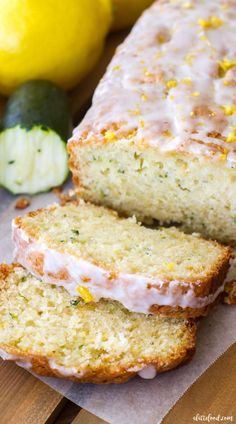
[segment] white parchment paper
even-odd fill
[[[169,410],[194,381],[222,354],[236,341],[236,329],[235,325],[236,307],[232,306],[219,305],[208,317],[201,320],[199,324],[196,354],[190,363],[178,369],[158,376],[153,380],[144,380],[137,378],[122,385],[107,385],[101,386],[89,384],[78,384],[50,378],[40,378],[47,384],[80,406],[95,414],[111,424],[128,424],[132,423],[145,424],[156,424],[160,423]],[[10,262],[12,258],[12,247],[10,233],[11,218],[26,211],[16,211],[14,207],[15,199],[0,189],[0,261]],[[27,210],[45,206],[56,201],[56,197],[51,193],[37,196],[32,199],[31,206]]]

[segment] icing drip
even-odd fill
[[[184,0],[158,1],[143,14],[125,41],[118,49],[96,91],[93,100],[93,105],[80,125],[75,129],[73,139],[86,143],[92,139],[111,141],[119,140],[126,143],[132,138],[132,142],[149,144],[164,152],[173,151],[181,151],[204,156],[226,162],[229,167],[236,167],[236,115],[235,98],[236,76],[236,47],[235,43],[236,21],[236,1],[204,0],[189,2],[189,8]]]

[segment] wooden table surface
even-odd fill
[[[81,408],[71,402],[26,371],[12,363],[0,361],[0,424],[102,424],[104,421]],[[207,420],[208,414],[220,418],[233,416],[233,422],[236,422],[236,344],[230,348],[193,384],[171,410],[163,420],[163,424],[189,424],[197,422],[194,418],[199,413],[199,422],[203,422],[203,415]],[[71,103],[75,124],[79,121],[90,104],[91,96],[97,84],[113,54],[116,47],[124,37],[126,33],[118,33],[109,37],[104,54],[96,68],[71,95]],[[228,420],[220,420],[224,423],[232,422]]]
[[[0,424],[102,424],[104,421],[81,408],[69,401],[26,371],[11,363],[0,361]],[[180,399],[163,420],[163,424],[188,424],[197,422],[192,418],[198,414],[206,416],[210,414],[216,417],[220,415],[222,417],[233,416],[236,422],[236,344],[225,352],[187,391]]]

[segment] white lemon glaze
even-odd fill
[[[49,359],[48,363],[49,363],[50,368],[59,372],[61,376],[66,377],[71,377],[82,378],[84,374],[84,371],[78,372],[75,367],[69,368],[62,365],[58,365],[54,359]],[[148,365],[140,369],[140,366],[134,367],[127,370],[135,373],[136,371],[140,378],[149,379],[155,378],[157,373],[156,369],[154,365]]]
[[[194,290],[194,283],[185,282],[176,280],[171,281],[164,286],[165,282],[158,278],[147,277],[142,275],[119,273],[113,278],[110,277],[110,272],[81,258],[79,259],[72,255],[49,249],[44,242],[30,240],[23,230],[17,227],[13,221],[13,236],[15,247],[14,255],[16,260],[23,266],[39,278],[41,277],[36,271],[31,260],[32,255],[38,255],[40,254],[44,256],[43,267],[43,281],[64,287],[68,291],[70,295],[78,297],[77,287],[86,287],[97,302],[101,298],[108,298],[119,301],[130,311],[142,313],[150,313],[151,305],[179,306],[183,308],[189,307],[194,308],[200,308],[212,303],[224,289],[224,283],[212,294],[204,297],[196,297]],[[65,274],[65,279],[59,278],[59,273]],[[22,248],[22,239],[24,242],[24,248]],[[83,280],[86,276],[86,282]]]
[[[78,372],[75,367],[67,367],[60,365],[53,359],[48,360],[49,367],[53,370],[57,371],[61,376],[66,378],[71,377],[78,378],[78,379],[83,377],[84,373],[83,371]],[[28,360],[24,359],[20,356],[11,354],[7,352],[0,348],[0,357],[4,360],[14,361],[17,365],[27,370],[31,370],[32,367],[31,360],[27,359]],[[149,365],[140,370],[140,367],[135,367],[127,371],[132,371],[136,372],[141,378],[146,379],[153,379],[157,373],[154,365]]]
[[[146,379],[152,379],[156,377],[157,373],[156,369],[154,365],[150,365],[143,368],[143,369],[138,372],[138,374],[141,378]]]
[[[55,360],[49,358],[48,362],[49,366],[52,370],[56,370],[61,376],[66,377],[75,377],[80,378],[83,376],[83,372],[77,372],[76,368],[72,367],[71,368],[63,366],[57,364]],[[0,349],[0,357],[4,360],[8,360],[13,361],[19,366],[25,369],[29,370],[32,368],[32,364],[30,359],[26,359],[22,357],[17,355],[11,354],[2,349]]]
[[[49,365],[52,370],[56,370],[61,376],[66,377],[73,377],[80,378],[82,377],[84,373],[82,372],[78,372],[76,368],[74,367],[67,367],[57,364],[57,362],[53,359],[49,359],[48,364],[49,362]]]
[[[52,370],[56,370],[62,377],[74,377],[79,379],[83,377],[84,373],[83,371],[78,372],[75,367],[67,367],[60,365],[53,359],[49,359],[48,362],[49,366]],[[0,357],[4,360],[8,360],[13,361],[19,366],[25,369],[29,370],[32,368],[31,359],[24,359],[20,356],[11,354],[0,348]],[[136,372],[141,378],[146,379],[154,379],[157,373],[156,369],[154,365],[149,365],[140,369],[140,365],[129,369],[128,371],[132,372]]]
[[[75,367],[70,368],[60,365],[57,364],[55,360],[50,359],[49,361],[49,365],[52,370],[55,370],[60,373],[61,376],[68,377],[74,377],[79,378],[83,377],[84,373],[85,372],[78,372]],[[129,369],[128,370],[128,371],[133,372],[137,372],[137,373],[141,378],[146,379],[154,379],[157,373],[156,369],[154,365],[149,365],[140,368],[140,366],[133,367]]]
[[[30,370],[32,367],[31,361],[30,359],[26,359],[22,357],[17,355],[11,354],[2,349],[0,349],[0,357],[4,360],[8,360],[16,362],[17,365],[28,370]]]
[[[227,166],[236,167],[236,139],[228,142],[228,134],[236,134],[235,92],[236,80],[236,46],[235,42],[236,24],[236,0],[203,0],[187,2],[183,0],[167,1],[159,0],[143,14],[123,44],[119,47],[95,93],[92,106],[82,122],[74,131],[72,139],[85,143],[92,140],[105,141],[104,128],[115,132],[106,134],[108,141],[120,140],[125,143],[129,142],[128,131],[132,134],[132,142],[149,144],[164,152],[171,151],[180,151],[196,155],[203,155],[213,159],[226,161]],[[225,106],[233,106],[231,112],[226,112]],[[220,76],[220,66],[226,69]]]

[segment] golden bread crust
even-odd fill
[[[157,315],[161,315],[174,318],[182,318],[186,319],[191,318],[198,318],[202,316],[207,316],[212,309],[219,303],[223,296],[221,292],[217,298],[216,298],[214,302],[206,306],[199,308],[188,308],[190,307],[183,308],[179,306],[174,307],[164,306],[154,305],[150,308],[150,312]]]
[[[151,358],[141,363],[130,363],[126,368],[122,367],[118,368],[114,371],[111,372],[108,366],[97,368],[93,368],[92,363],[90,369],[83,371],[83,375],[81,377],[73,376],[66,376],[66,379],[76,382],[101,384],[118,383],[122,383],[127,381],[136,376],[139,373],[131,370],[140,367],[140,368],[152,365],[155,367],[157,373],[160,373],[168,371],[186,363],[190,361],[195,353],[196,333],[197,326],[195,320],[188,320],[187,327],[191,341],[189,348],[180,350],[180,348],[174,355],[172,354],[167,361],[163,362],[163,361],[154,360]],[[59,370],[55,369],[50,366],[50,359],[51,359],[36,353],[28,352],[24,352],[5,345],[0,345],[0,349],[1,349],[9,354],[19,358],[20,361],[30,361],[32,366],[31,366],[30,370],[38,375],[65,379],[65,376]],[[11,360],[12,361],[17,361],[17,359]]]
[[[16,349],[9,349],[9,347],[0,345],[0,349],[15,356],[19,356],[21,361],[30,361],[32,365],[30,370],[35,373],[42,376],[53,377],[65,379],[65,378],[74,382],[102,384],[119,383],[123,383],[135,377],[138,373],[138,372],[128,370],[140,366],[140,364],[134,363],[130,363],[126,369],[122,368],[117,368],[117,370],[112,372],[109,371],[109,366],[93,369],[89,369],[83,372],[83,376],[79,377],[71,376],[66,376],[50,366],[49,358],[29,352],[26,354]],[[193,346],[188,349],[176,352],[175,356],[172,355],[165,363],[161,361],[157,362],[158,361],[147,360],[146,362],[142,362],[142,367],[153,365],[158,373],[166,372],[190,361],[195,353],[195,346],[196,322],[190,321],[188,326],[194,340]]]
[[[22,356],[21,352],[16,350],[11,352],[11,354],[16,355],[20,355],[21,360],[32,360],[32,367],[30,370],[38,375],[58,378],[70,380],[74,382],[87,383],[100,384],[123,383],[135,377],[138,373],[127,370],[121,369],[117,369],[116,373],[109,373],[109,369],[102,369],[102,368],[91,371],[84,372],[83,376],[81,377],[66,376],[62,374],[57,370],[51,368],[48,359],[43,357],[26,355]],[[148,362],[148,360],[146,364],[143,363],[144,366],[148,366],[153,365],[156,369],[156,373],[162,373],[168,371],[177,367],[183,365],[191,360],[195,352],[195,348],[192,348],[184,352],[180,352],[179,355],[171,359],[170,363],[164,364],[165,363]],[[135,362],[134,364],[130,364],[130,368],[137,366]],[[0,346],[1,350],[3,348]]]
[[[202,316],[206,316],[211,310],[219,301],[222,297],[222,293],[220,293],[216,300],[212,303],[206,306],[198,308],[191,308],[189,307],[183,308],[179,306],[152,305],[149,310],[153,314],[166,316],[170,317],[181,318],[196,318]],[[212,278],[210,278],[204,282],[204,286],[198,285],[194,286],[195,292],[197,297],[203,297],[208,294],[213,294],[222,284],[222,282],[227,274],[229,257],[226,254],[223,262],[222,260],[222,268],[218,274],[217,268],[212,274]],[[43,268],[44,266],[44,256],[40,253],[34,253],[29,257],[29,261],[27,267],[29,271],[35,274],[39,278],[44,276]],[[54,279],[65,279],[69,277],[68,271],[66,269],[62,272],[56,273],[49,273],[48,276]],[[163,289],[168,286],[168,281],[164,285]],[[182,293],[184,293],[184,287],[181,287]]]
[[[138,371],[147,366],[151,365],[156,369],[157,373],[165,372],[189,361],[192,357],[195,351],[196,337],[196,324],[195,320],[187,320],[184,324],[187,337],[187,341],[184,346],[180,345],[162,359],[155,357],[150,357],[137,362],[129,361],[125,366],[118,363],[115,367],[111,357],[111,362],[99,365],[89,364],[88,368],[82,371],[78,369],[74,375],[68,375],[70,371],[65,368],[65,374],[60,370],[60,366],[53,366],[53,363],[57,363],[56,352],[54,358],[53,353],[48,357],[36,351],[22,349],[0,342],[0,349],[2,353],[6,353],[6,359],[17,362],[23,366],[25,361],[26,368],[39,375],[61,378],[66,378],[70,380],[86,383],[94,383],[98,384],[111,383],[121,383],[127,381],[137,375]],[[0,265],[0,291],[6,290],[6,282],[11,273],[17,268],[23,268],[19,264],[5,265]]]
[[[231,281],[226,283],[224,295],[224,300],[223,298],[224,303],[231,305],[236,305],[236,281]]]

